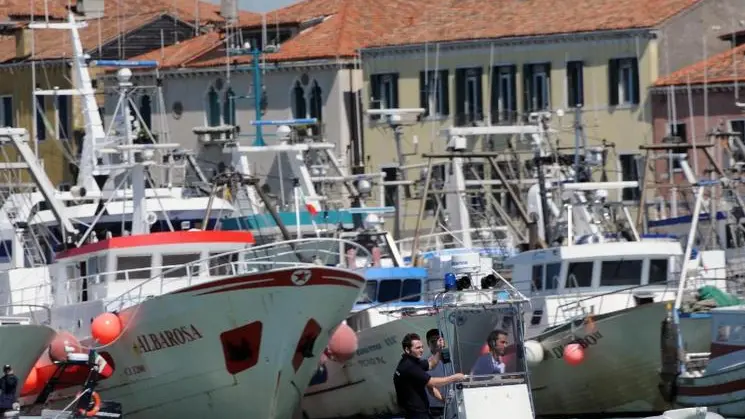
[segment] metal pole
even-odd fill
[[[697,195],[691,221],[691,225],[683,258],[674,307],[676,311],[680,308],[682,301],[682,296],[685,286],[687,271],[687,265],[692,252],[692,248],[696,234],[697,227],[700,215],[702,205],[704,188],[703,186],[698,186]]]
[[[257,48],[253,48],[252,53],[253,81],[254,91],[254,95],[255,117],[256,121],[260,121],[262,116],[261,103],[263,92],[260,68],[260,57],[261,51]],[[263,126],[259,123],[256,127],[256,138],[253,145],[256,146],[265,146],[266,144],[263,139]]]
[[[427,198],[431,182],[432,172],[432,158],[428,158],[427,171],[424,187],[423,195],[420,201],[419,211],[418,216],[416,221],[415,234],[412,245],[411,258],[412,264],[416,266],[417,249],[419,242],[419,232],[421,223],[423,218],[427,200]]]

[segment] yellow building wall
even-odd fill
[[[651,109],[647,88],[658,76],[658,52],[656,40],[631,38],[611,41],[589,41],[538,45],[496,46],[456,50],[441,50],[435,55],[436,45],[430,44],[426,55],[422,52],[404,52],[382,56],[363,55],[362,66],[365,77],[363,108],[368,109],[370,102],[370,74],[398,73],[399,108],[419,108],[419,74],[426,69],[448,69],[449,85],[450,118],[442,121],[425,121],[403,128],[403,152],[407,154],[445,151],[446,139],[438,135],[439,130],[451,126],[455,109],[455,70],[461,68],[482,67],[483,109],[486,114],[490,109],[490,75],[492,66],[517,65],[516,93],[518,113],[523,110],[523,64],[551,62],[550,82],[552,110],[566,109],[566,61],[584,61],[584,104],[582,116],[588,146],[600,146],[603,139],[615,144],[615,152],[609,152],[607,165],[609,180],[621,180],[617,153],[639,153],[639,145],[652,143]],[[638,57],[640,104],[609,107],[608,63],[611,58]],[[385,125],[365,117],[364,146],[367,170],[379,171],[382,165],[395,163],[397,158],[393,133]],[[553,118],[552,127],[560,131],[558,137],[562,146],[573,146],[575,142],[574,123],[574,111],[570,110],[561,118]],[[402,232],[413,230],[419,203],[409,201],[405,206]],[[423,162],[420,156],[412,155],[406,157],[408,164]],[[414,147],[414,135],[418,140],[418,147]]]
[[[0,96],[12,95],[16,128],[25,128],[29,133],[29,145],[33,148],[38,145],[38,155],[48,175],[55,186],[63,182],[76,183],[68,166],[70,156],[75,156],[76,150],[72,132],[78,129],[82,130],[84,126],[81,110],[80,98],[76,96],[71,97],[70,116],[72,120],[70,124],[71,130],[66,141],[58,139],[54,128],[57,121],[55,113],[54,96],[48,96],[44,98],[46,102],[45,115],[48,125],[46,139],[37,143],[33,130],[33,84],[31,65],[0,67]],[[72,89],[73,75],[70,66],[66,63],[36,64],[36,85],[43,90],[56,88],[63,89]],[[14,146],[6,145],[0,160],[18,161],[18,157]],[[23,182],[31,182],[27,170],[17,171]],[[100,69],[91,69],[91,78],[95,78]],[[0,183],[5,183],[7,178],[0,176]],[[99,94],[99,103],[102,103],[102,98]],[[44,129],[39,125],[38,129]]]

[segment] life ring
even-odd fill
[[[91,393],[91,399],[94,405],[88,409],[79,408],[79,414],[88,417],[92,417],[96,415],[99,411],[101,406],[101,399],[98,393],[95,391]],[[75,397],[80,397],[81,393],[77,393],[79,394]]]

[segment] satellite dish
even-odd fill
[[[157,221],[157,215],[153,212],[148,212],[146,216],[146,222],[150,225],[152,225],[156,223]]]

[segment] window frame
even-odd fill
[[[619,181],[636,181],[641,183],[641,179],[642,175],[639,171],[639,160],[642,156],[638,153],[632,152],[619,152],[618,155]],[[619,197],[622,202],[633,202],[638,200],[641,195],[639,188],[637,187],[636,189],[624,188],[619,191]],[[632,157],[633,169],[636,175],[636,179],[626,179],[625,176],[626,171],[624,168],[625,157]]]
[[[0,127],[15,127],[15,122],[16,118],[15,111],[15,107],[13,95],[0,95]],[[6,100],[9,99],[10,107],[10,121],[7,120],[6,109],[7,104]]]

